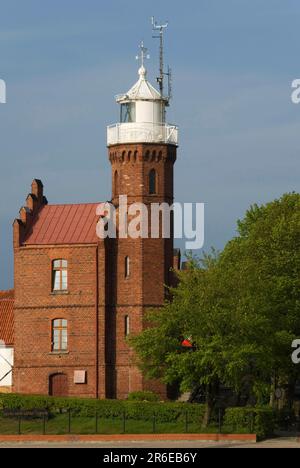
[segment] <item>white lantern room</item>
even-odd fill
[[[160,92],[153,87],[147,79],[147,71],[144,65],[144,53],[145,49],[142,43],[141,47],[142,53],[141,57],[142,63],[138,71],[139,79],[134,85],[126,94],[119,95],[115,98],[120,107],[120,121],[116,124],[109,126],[107,130],[107,142],[108,146],[119,144],[136,143],[161,143],[178,145],[178,128],[174,125],[165,123],[166,108],[169,104],[169,98],[162,96]]]

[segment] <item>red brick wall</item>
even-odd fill
[[[105,350],[104,343],[105,321],[105,258],[104,245],[99,244],[98,251],[96,246],[33,247],[22,247],[15,250],[15,351],[14,390],[23,393],[48,393],[49,374],[60,372],[67,373],[69,380],[69,391],[71,395],[95,397],[97,389],[96,380],[96,368],[103,368],[98,378],[98,395],[105,397]],[[51,352],[51,321],[56,318],[63,318],[68,320],[68,353],[56,354]],[[51,269],[52,261],[59,258],[68,259],[68,293],[57,294],[52,292],[51,281],[52,273]],[[73,376],[74,370],[87,370],[87,384],[78,385],[73,384]],[[96,351],[96,326],[98,322],[98,367]],[[96,284],[97,261],[99,274],[99,288]],[[95,297],[98,288],[98,298]]]
[[[15,267],[15,346],[14,391],[24,393],[47,394],[49,390],[49,378],[51,374],[63,372],[68,376],[69,395],[102,398],[109,397],[126,398],[130,391],[151,389],[160,393],[162,397],[166,397],[166,388],[158,382],[147,382],[136,367],[133,353],[126,342],[125,331],[125,315],[130,316],[130,333],[138,333],[143,329],[145,312],[151,307],[160,307],[166,298],[165,284],[170,284],[172,280],[170,269],[173,265],[173,239],[123,239],[100,241],[98,245],[37,246],[31,247],[20,246],[26,228],[17,220],[14,225]],[[128,195],[128,202],[158,203],[165,202],[173,204],[173,166],[176,159],[176,147],[169,145],[119,145],[109,148],[109,156],[112,166],[113,200],[116,204],[118,194]],[[51,352],[51,321],[56,318],[68,319],[68,354],[55,354]],[[68,259],[68,294],[53,294],[51,290],[52,275],[51,266],[54,259]],[[148,174],[155,167],[158,177],[157,191],[156,195],[149,195]],[[74,370],[87,370],[87,384],[73,384]],[[125,256],[130,256],[130,278],[125,278]],[[114,182],[115,170],[119,175],[119,191],[115,191]],[[35,189],[37,200],[42,198],[42,186],[38,185],[39,191]]]
[[[162,397],[166,397],[166,388],[158,382],[149,382],[141,374],[134,364],[134,356],[125,339],[124,332],[124,315],[130,315],[130,332],[134,334],[138,333],[144,328],[144,316],[149,307],[161,306],[165,300],[166,294],[164,284],[170,284],[172,276],[169,269],[173,267],[173,239],[148,239],[119,239],[112,249],[112,284],[110,302],[115,305],[112,311],[116,325],[116,351],[112,365],[116,369],[115,377],[116,381],[115,394],[116,398],[126,398],[129,392],[139,390],[153,390],[159,392]],[[166,202],[172,205],[173,201],[173,166],[176,159],[176,147],[168,145],[130,144],[126,145],[118,145],[109,148],[109,156],[112,166],[112,179],[114,183],[116,170],[118,174],[118,187],[113,186],[113,203],[118,204],[118,195],[128,195],[128,204],[136,202],[142,202],[148,205],[153,202],[158,203]],[[149,195],[149,172],[154,168],[157,173],[157,191],[155,195]],[[131,259],[131,273],[129,278],[125,278],[124,260],[127,255]]]

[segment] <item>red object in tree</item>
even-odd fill
[[[188,339],[184,339],[186,340],[183,340],[181,344],[182,344],[183,348],[184,347],[192,348],[193,346],[190,340]]]

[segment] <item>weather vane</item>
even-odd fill
[[[148,51],[148,49],[144,46],[144,42],[142,40],[140,45],[140,47],[139,45],[141,51],[139,55],[136,56],[136,60],[141,60],[141,68],[142,66],[143,68],[145,59],[149,59],[150,57],[151,56],[147,53]]]

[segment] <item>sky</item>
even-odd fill
[[[221,250],[227,241],[236,235],[236,222],[253,203],[265,203],[287,192],[299,191],[300,162],[300,106],[291,102],[291,82],[300,77],[300,48],[299,44],[300,0],[177,0],[151,1],[53,0],[47,2],[38,0],[0,0],[0,79],[5,80],[7,88],[7,103],[0,106],[0,289],[13,287],[12,223],[26,199],[33,178],[41,178],[49,203],[97,202],[111,198],[111,175],[106,146],[106,126],[118,121],[118,108],[113,96],[128,90],[136,81],[138,66],[135,59],[140,41],[144,40],[151,56],[147,64],[149,79],[155,84],[158,66],[158,41],[152,38],[150,18],[154,16],[160,21],[168,21],[165,58],[173,71],[173,98],[167,120],[179,126],[180,142],[175,171],[175,197],[178,202],[205,202],[205,251],[213,247]]]

